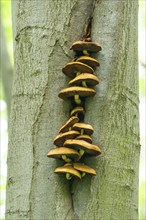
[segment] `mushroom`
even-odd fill
[[[68,86],[80,85],[80,84],[85,87],[87,87],[87,85],[92,86],[94,86],[98,84],[99,83],[99,79],[95,75],[86,73],[83,73],[77,76],[68,83],[70,85]]]
[[[91,57],[87,56],[81,56],[75,60],[78,62],[81,62],[90,66],[94,69],[97,67],[95,66],[100,66],[100,63],[95,59]]]
[[[75,108],[71,110],[70,115],[72,116],[76,116],[80,118],[79,115],[82,115],[83,116],[85,112],[84,108],[82,106],[79,106],[75,107]]]
[[[93,133],[93,128],[90,124],[84,123],[75,123],[72,127],[73,130],[80,131],[81,135],[85,134],[83,133],[90,135],[94,134]]]
[[[56,168],[54,172],[57,173],[61,173],[66,174],[66,179],[70,180],[72,177],[73,176],[77,177],[77,178],[81,179],[81,174],[75,169],[73,167],[69,165],[65,166],[64,166]]]
[[[59,133],[63,133],[68,131],[69,129],[70,131],[71,126],[79,121],[79,118],[76,116],[71,117],[61,128],[60,127]]]
[[[78,42],[74,42],[71,47],[70,49],[73,49],[75,51],[83,51],[83,54],[89,56],[89,53],[87,52],[97,52],[101,51],[102,48],[101,47],[99,44],[93,42],[77,41]]]
[[[83,140],[91,144],[92,144],[92,138],[88,135],[87,135],[83,134],[85,135],[80,135],[75,138],[78,140]]]
[[[61,147],[59,148],[52,149],[48,152],[47,156],[50,157],[58,159],[63,159],[66,163],[67,161],[67,163],[72,161],[73,160],[75,161],[79,159],[80,155],[79,154],[76,150],[67,148],[65,147]]]
[[[92,168],[86,165],[79,163],[73,163],[73,166],[74,168],[82,173],[81,175],[83,176],[81,177],[85,176],[86,172],[87,174],[96,175],[96,171]]]
[[[80,136],[80,132],[73,130],[63,133],[61,133],[56,136],[54,140],[54,144],[58,147],[62,147],[65,141],[65,140],[70,139],[76,138],[79,134]]]
[[[71,87],[63,89],[60,91],[58,96],[63,99],[65,100],[66,99],[72,97],[74,97],[74,99],[76,103],[77,104],[81,104],[81,100],[80,97],[90,97],[95,95],[96,93],[97,92],[93,89],[89,88],[85,88],[77,86],[72,86],[74,87]]]
[[[78,75],[82,73],[90,73],[92,74],[94,70],[89,66],[81,62],[69,62],[64,68],[63,66],[62,72],[66,75],[71,78],[73,78]]]
[[[65,141],[63,146],[67,148],[72,148],[78,150],[79,150],[80,155],[80,159],[81,157],[84,153],[96,156],[102,153],[101,152],[101,151],[99,147],[95,145],[89,143],[83,140],[69,139],[71,140],[67,140]]]

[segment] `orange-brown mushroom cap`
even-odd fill
[[[82,134],[84,135],[80,135],[75,138],[78,140],[83,140],[91,144],[92,144],[92,138],[88,135]]]
[[[82,150],[86,153],[88,154],[97,156],[97,155],[101,154],[101,151],[99,147],[95,145],[89,143],[83,140],[69,139],[71,140],[66,140],[64,144],[64,147],[69,148],[75,149],[78,150]]]
[[[48,152],[47,156],[50,157],[57,159],[62,159],[63,154],[64,155],[71,159],[75,160],[75,161],[79,159],[80,155],[79,154],[76,150],[67,148],[65,147],[62,147],[58,148],[52,149]]]
[[[102,48],[101,47],[99,44],[92,42],[78,41],[76,42],[74,42],[71,47],[70,49],[73,49],[75,51],[80,51],[87,50],[89,52],[97,52],[101,51]]]
[[[71,126],[79,121],[79,118],[75,116],[72,117],[60,128],[59,133],[63,133],[68,131],[71,127]]]
[[[73,167],[77,170],[83,173],[87,173],[92,175],[96,175],[96,171],[92,168],[86,165],[79,163],[73,163]]]
[[[63,67],[62,72],[66,75],[71,78],[74,78],[75,77],[77,72],[84,73],[84,72],[86,73],[90,73],[92,74],[94,70],[92,69],[93,68],[81,62],[71,62],[67,64],[65,65],[67,66]]]
[[[72,86],[74,87],[70,87],[63,89],[60,91],[58,96],[62,99],[64,99],[64,100],[70,97],[72,97],[76,95],[79,95],[81,97],[91,97],[95,95],[96,93],[96,91],[94,89],[88,88],[77,86]]]
[[[65,174],[68,173],[80,179],[81,179],[81,174],[75,169],[71,166],[64,166],[56,168],[54,172],[57,173],[61,173]]]
[[[100,66],[100,63],[95,59],[91,57],[87,56],[81,56],[75,60],[78,62],[81,62],[90,66],[94,69],[98,66]]]
[[[58,134],[54,139],[54,144],[58,147],[62,147],[65,141],[65,140],[70,139],[76,138],[79,134],[80,136],[80,132],[73,130],[63,133]]]
[[[70,115],[73,116],[77,114],[81,114],[84,115],[85,111],[83,107],[82,106],[79,106],[75,107],[75,108],[71,110]]]
[[[73,130],[79,131],[84,130],[84,133],[90,135],[94,134],[93,133],[93,128],[90,124],[84,123],[80,122],[82,123],[75,123],[72,127]]]
[[[98,77],[92,74],[84,73],[83,73],[79,75],[75,77],[75,78],[70,81],[69,80],[69,84],[68,82],[69,86],[79,85],[84,81],[86,82],[88,86],[94,86],[98,84],[99,82],[99,81]]]

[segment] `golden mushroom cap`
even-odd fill
[[[70,113],[71,116],[73,116],[79,113],[80,114],[84,115],[85,111],[83,107],[82,106],[78,106],[74,108],[73,108]]]
[[[74,78],[75,77],[77,72],[83,73],[83,72],[87,73],[91,73],[92,74],[94,70],[92,69],[93,68],[81,62],[70,62],[64,66],[62,70],[62,72],[66,75],[71,78]]]
[[[80,51],[87,50],[89,52],[98,52],[102,50],[101,46],[99,44],[92,42],[78,41],[77,41],[73,43],[70,49],[73,49],[75,51]]]
[[[100,66],[100,63],[95,59],[91,57],[87,56],[81,56],[75,60],[78,62],[81,62],[90,66],[94,69],[98,66]]]
[[[76,160],[78,160],[80,156],[78,152],[76,150],[64,147],[60,147],[58,148],[52,149],[48,152],[47,156],[50,157],[57,159],[62,159],[63,154],[64,155],[68,157],[69,158]]]
[[[93,133],[93,127],[89,124],[81,122],[77,123],[75,123],[72,127],[73,130],[79,131],[84,130],[84,133],[90,135],[94,134]]]
[[[91,97],[95,95],[96,93],[97,92],[93,89],[84,87],[76,86],[72,86],[74,87],[70,87],[63,89],[60,91],[58,96],[62,99],[64,99],[64,100],[70,97],[72,97],[76,95],[79,95],[81,97]]]
[[[84,73],[83,73],[79,75],[75,77],[75,78],[70,81],[69,80],[69,84],[68,82],[69,86],[79,85],[84,81],[86,82],[88,86],[94,86],[98,84],[99,82],[99,81],[98,77],[92,74]]]
[[[92,155],[98,156],[97,155],[101,154],[101,151],[99,147],[95,145],[89,143],[83,140],[69,139],[71,140],[66,140],[64,143],[64,147],[69,148],[75,149],[77,150],[81,150],[85,151],[85,153]]]
[[[79,118],[75,116],[73,116],[60,128],[59,133],[63,133],[68,131],[72,125],[78,122],[79,120]]]
[[[80,135],[75,138],[78,140],[83,140],[91,144],[92,144],[92,139],[89,135],[83,134],[84,135]]]
[[[69,166],[64,166],[56,168],[54,172],[57,173],[61,173],[65,174],[68,173],[80,179],[81,179],[81,174],[75,169],[71,166],[67,165]]]
[[[62,147],[66,139],[71,139],[76,138],[79,134],[80,136],[80,132],[74,130],[70,130],[72,131],[68,131],[63,133],[58,134],[54,139],[54,144],[58,147]]]
[[[86,173],[93,175],[96,175],[96,171],[92,168],[86,165],[79,163],[73,163],[73,167],[77,170],[81,172]]]

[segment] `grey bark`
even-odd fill
[[[3,87],[6,101],[7,104],[8,116],[10,112],[11,98],[12,83],[13,73],[12,64],[11,66],[9,55],[7,49],[6,40],[4,35],[4,31],[1,21],[0,24],[0,31],[1,29],[0,37],[1,45],[1,49],[0,54],[1,52],[0,59],[0,70],[1,74],[2,82]]]
[[[138,107],[138,82],[137,59],[137,15],[138,1],[92,1],[87,0],[49,1],[43,0],[40,5],[37,1],[17,1],[17,9],[15,65],[15,69],[10,128],[8,162],[7,202],[6,219],[63,220],[67,219],[92,220],[127,219],[125,220],[137,219],[138,209],[138,176],[139,154],[140,149],[139,142]],[[82,181],[75,180],[71,189],[66,179],[53,173],[53,169],[62,163],[46,157],[47,151],[53,147],[53,140],[62,124],[69,118],[70,103],[58,99],[58,93],[61,88],[67,87],[67,78],[61,72],[62,67],[73,58],[73,52],[68,51],[70,46],[74,41],[81,39],[83,32],[84,25],[90,15],[93,15],[92,35],[93,41],[98,42],[102,45],[103,49],[96,57],[100,61],[101,65],[96,72],[100,79],[100,84],[96,89],[98,95],[86,101],[86,114],[85,121],[94,126],[94,133],[93,137],[94,143],[100,146],[103,153],[97,158],[87,158],[86,163],[97,169],[97,177],[86,176]]]

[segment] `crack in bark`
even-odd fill
[[[74,216],[73,215],[73,220],[79,220],[79,216],[77,214],[75,210],[74,203],[74,193],[73,186],[74,180],[70,180],[69,186],[70,190],[71,203],[72,207],[73,214]]]

